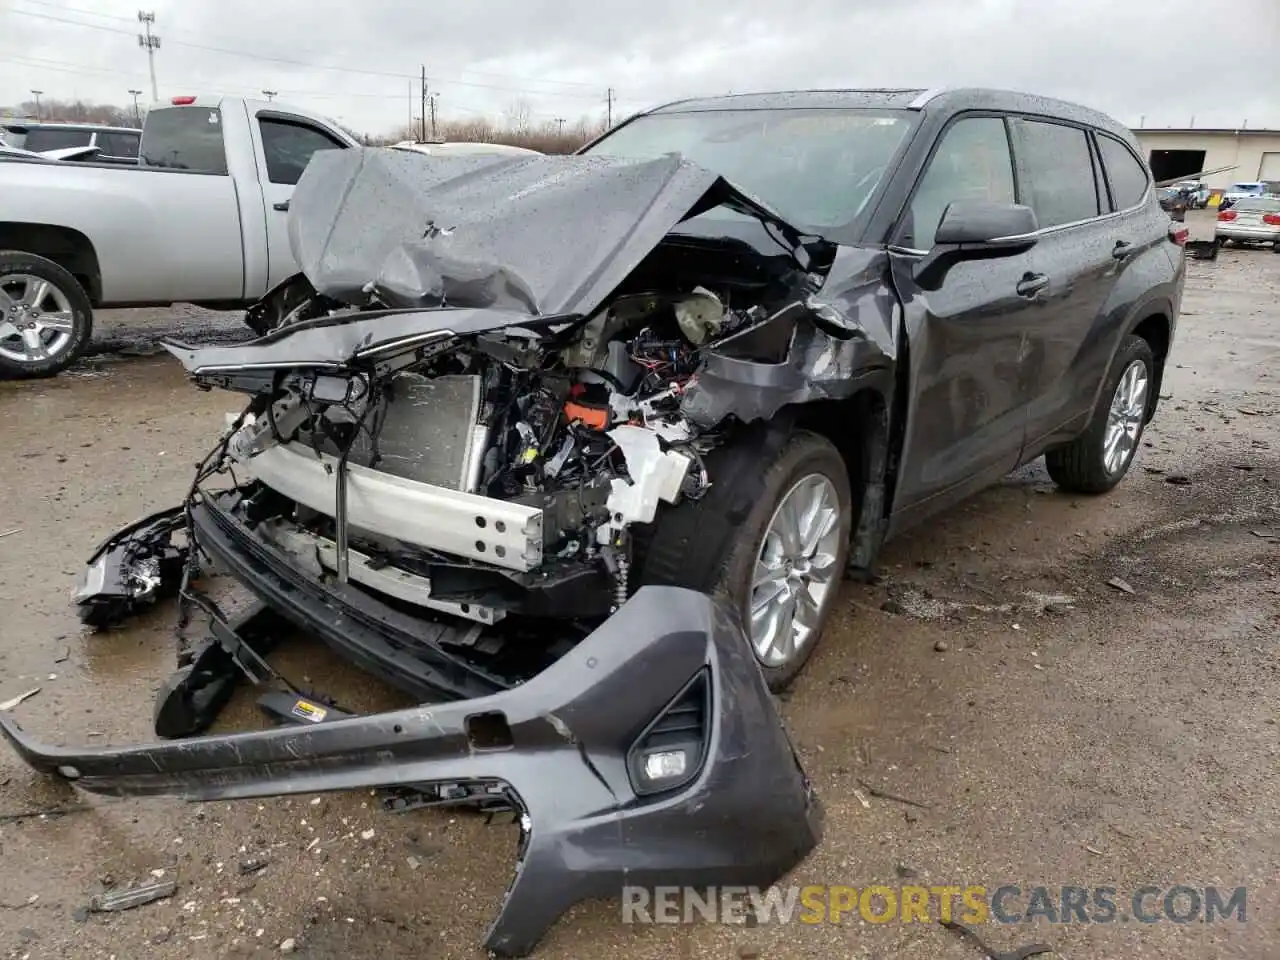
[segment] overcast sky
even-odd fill
[[[604,117],[607,87],[616,90],[615,117],[681,96],[816,86],[996,86],[1062,97],[1102,109],[1130,126],[1215,126],[1280,127],[1280,0],[605,0],[346,0],[144,0],[156,14],[156,69],[160,98],[195,92],[256,95],[264,88],[367,133],[406,124],[419,92],[414,78],[423,62],[442,117],[504,116],[520,100],[534,119]],[[145,51],[138,46],[138,0],[0,0],[0,105],[27,100],[33,87],[48,96],[128,104],[130,87],[151,93]]]

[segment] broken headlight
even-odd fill
[[[629,775],[635,792],[642,796],[670,791],[689,783],[701,771],[710,733],[711,684],[707,670],[703,668],[672,700],[645,729],[632,746],[627,759]]]

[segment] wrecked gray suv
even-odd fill
[[[100,752],[41,747],[1,717],[4,731],[31,764],[98,792],[226,797],[370,786],[402,790],[387,801],[503,803],[525,816],[519,875],[487,943],[494,950],[523,953],[567,904],[633,883],[772,882],[816,843],[821,816],[768,695],[794,678],[818,643],[844,575],[869,576],[882,541],[1042,453],[1061,487],[1098,494],[1123,479],[1153,412],[1181,295],[1184,235],[1159,208],[1148,171],[1127,131],[1099,113],[1039,98],[974,90],[823,92],[746,96],[677,103],[633,118],[572,157],[436,158],[389,150],[321,151],[312,160],[293,195],[289,238],[302,271],[251,311],[264,336],[242,346],[168,347],[200,386],[247,394],[250,401],[198,474],[188,502],[110,538],[93,558],[80,601],[87,621],[107,621],[172,589],[209,617],[210,637],[185,657],[157,706],[157,733],[183,742]],[[283,619],[431,706],[366,718],[309,697],[274,674],[264,656]],[[238,673],[285,684],[274,714],[305,729],[200,737]],[[259,599],[250,612],[227,617],[192,585],[203,559],[227,570]]]

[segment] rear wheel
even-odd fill
[[[2,251],[0,255],[0,373],[18,377],[47,377],[58,373],[77,358],[89,342],[92,332],[92,308],[89,300],[76,278],[55,262],[35,255],[16,251]]]
[[[1154,356],[1148,342],[1135,335],[1128,335],[1122,342],[1100,397],[1099,405],[1085,432],[1069,445],[1045,453],[1045,462],[1050,476],[1059,487],[1067,491],[1093,494],[1106,492],[1115,487],[1126,475],[1138,448],[1145,426],[1151,385],[1154,381],[1155,365]]]
[[[846,564],[854,510],[846,465],[836,448],[823,436],[798,430],[767,449],[749,442],[708,462],[712,485],[705,499],[668,509],[657,521],[642,562],[642,581],[674,584],[708,592],[740,612],[754,652],[771,690],[779,692],[793,681],[813,653],[830,616]]]

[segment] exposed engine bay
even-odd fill
[[[731,427],[700,429],[681,413],[682,399],[696,382],[705,349],[770,322],[769,308],[740,290],[693,285],[689,290],[623,292],[586,320],[545,334],[509,327],[428,348],[377,373],[333,374],[311,369],[277,378],[270,405],[250,416],[228,441],[227,456],[238,477],[241,468],[263,483],[243,507],[264,537],[313,566],[403,601],[488,625],[510,614],[590,618],[610,615],[633,593],[631,528],[654,522],[661,505],[702,497],[713,482],[703,459]],[[789,282],[804,284],[807,278],[793,269]],[[346,509],[337,507],[342,485]]]

